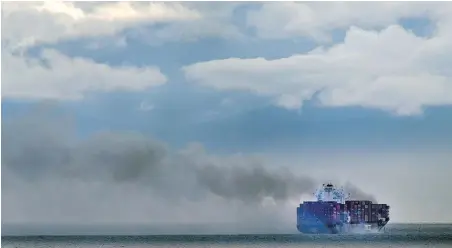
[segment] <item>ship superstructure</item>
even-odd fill
[[[332,234],[366,230],[381,230],[389,221],[389,206],[386,204],[376,204],[369,200],[350,200],[350,195],[345,193],[343,189],[337,189],[332,183],[327,183],[322,186],[315,194],[317,201],[303,201],[297,208],[297,229],[303,233],[330,233]]]

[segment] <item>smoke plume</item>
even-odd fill
[[[345,191],[351,195],[350,200],[369,200],[373,202],[374,203],[378,203],[376,198],[372,195],[364,192],[354,185],[349,182],[346,182],[344,186]]]
[[[2,125],[2,143],[3,203],[4,219],[11,222],[80,223],[127,223],[136,222],[169,223],[254,221],[259,222],[277,222],[287,216],[287,210],[291,212],[288,219],[293,220],[294,205],[287,206],[288,202],[297,202],[302,194],[312,194],[319,183],[307,175],[298,175],[284,168],[271,168],[257,157],[240,155],[224,156],[209,155],[200,144],[193,143],[181,151],[173,151],[163,143],[136,132],[120,132],[106,131],[83,138],[78,136],[70,118],[45,108],[9,120]],[[363,195],[357,188],[347,185],[357,193]]]

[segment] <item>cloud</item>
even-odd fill
[[[19,54],[4,52],[2,55],[2,97],[20,99],[44,99],[77,100],[83,98],[85,94],[95,92],[130,91],[139,91],[164,84],[168,80],[157,67],[151,66],[141,68],[137,67],[127,66],[113,67],[106,64],[97,63],[89,59],[81,58],[71,58],[55,50],[47,49],[42,51],[40,55],[34,58]]]
[[[197,2],[185,2],[181,5],[200,14],[201,18],[192,19],[181,22],[168,22],[162,25],[154,26],[138,26],[127,31],[125,35],[130,38],[152,45],[160,45],[167,42],[193,42],[203,38],[216,38],[232,40],[237,40],[244,39],[245,35],[241,33],[238,26],[234,24],[234,12],[236,8],[247,4],[238,2],[230,3],[223,3],[217,2],[213,3]]]
[[[352,26],[347,32],[343,42],[329,47],[318,47],[307,53],[293,55],[286,58],[270,60],[262,58],[245,59],[233,58],[195,63],[182,68],[187,79],[201,85],[220,90],[232,90],[249,91],[259,95],[272,97],[277,105],[291,109],[299,109],[304,101],[312,99],[315,95],[321,105],[330,107],[355,106],[380,109],[402,115],[421,114],[423,107],[432,106],[448,105],[452,103],[452,75],[448,69],[452,61],[452,38],[451,34],[452,22],[447,18],[438,22],[435,34],[432,38],[421,38],[397,25],[392,25],[380,31],[367,30]]]
[[[130,2],[98,3],[58,2],[29,3],[2,3],[2,20],[5,24],[2,30],[3,89],[3,97],[18,99],[46,99],[77,100],[92,92],[133,91],[140,91],[166,83],[167,79],[160,71],[158,67],[152,66],[141,67],[123,66],[114,67],[87,59],[69,57],[53,49],[37,50],[41,53],[34,57],[29,54],[30,48],[45,44],[54,44],[66,40],[85,41],[86,48],[94,50],[106,45],[127,46],[127,37],[140,39],[149,43],[160,43],[168,41],[184,41],[195,40],[200,37],[213,36],[232,37],[238,34],[232,24],[228,23],[235,5],[223,5],[220,10],[213,10],[212,5],[173,3],[137,3]],[[210,12],[218,14],[214,16]]]
[[[127,41],[123,40],[127,36],[151,43],[158,43],[170,41],[186,41],[195,40],[201,37],[240,37],[239,32],[230,21],[234,9],[238,4],[171,3],[117,2],[91,3],[79,2],[54,1],[39,3],[22,3],[14,2],[2,4],[2,21],[8,24],[3,26],[2,33],[2,43],[11,50],[24,49],[40,44],[51,44],[66,40],[76,40],[82,38],[96,38],[90,40],[89,48],[95,48],[106,44],[113,39],[112,45],[124,46]],[[33,26],[28,24],[33,21]]]
[[[2,21],[7,24],[2,27],[2,45],[3,49],[2,58],[2,96],[6,98],[33,100],[45,99],[76,100],[82,99],[86,94],[96,92],[131,91],[139,91],[164,84],[167,80],[166,76],[161,73],[159,68],[154,66],[139,67],[127,66],[111,66],[80,57],[70,57],[53,49],[42,49],[37,56],[31,56],[26,49],[42,43],[52,43],[67,39],[74,39],[106,35],[113,35],[129,27],[144,23],[167,22],[194,19],[198,18],[198,14],[177,4],[150,3],[146,4],[138,3],[104,3],[96,4],[61,2],[23,3],[2,3]],[[124,44],[124,39],[110,39],[118,44]]]
[[[225,21],[217,21],[196,20],[180,23],[172,23],[161,27],[151,28],[147,27],[137,28],[132,31],[128,32],[128,36],[152,45],[159,45],[166,42],[191,42],[199,40],[200,38],[211,37],[227,39],[240,39],[244,37],[235,26]]]
[[[230,39],[244,38],[244,34],[240,32],[235,15],[239,7],[250,6],[250,3],[158,3],[122,2],[88,3],[54,1],[39,3],[2,3],[2,20],[8,24],[3,27],[2,36],[5,43],[13,47],[27,47],[42,43],[52,43],[67,39],[74,39],[86,37],[115,36],[129,36],[145,40],[150,43],[157,43],[169,41],[189,41],[204,37],[220,37]],[[282,3],[263,3],[260,8],[247,9],[245,16],[245,28],[255,28],[257,37],[267,39],[282,39],[301,36],[314,38],[318,41],[331,41],[331,36],[330,32],[339,29],[343,29],[353,26],[364,28],[382,28],[395,23],[403,18],[427,17],[436,21],[450,14],[450,5],[442,3],[372,3],[368,4],[356,3],[299,3],[286,2]],[[32,19],[33,26],[28,25]]]
[[[114,35],[128,28],[139,25],[193,20],[202,18],[201,14],[178,3],[149,3],[127,2],[91,3],[80,3],[52,1],[53,2],[31,3],[14,2],[2,4],[2,21],[8,24],[3,26],[2,31],[2,39],[13,46],[19,47],[22,46],[28,47],[42,42],[47,43],[52,43],[64,39],[88,37],[93,37],[105,35]],[[34,25],[29,25],[31,21]]]
[[[408,4],[404,3],[384,2],[367,3],[347,2],[330,2],[326,3],[314,2],[308,3],[280,2],[278,3],[265,3],[259,8],[248,12],[247,17],[247,27],[255,28],[257,37],[265,39],[285,39],[295,37],[309,37],[321,42],[331,42],[331,31],[346,29],[352,26],[368,29],[383,28],[395,24],[403,18],[431,18],[436,21],[438,19],[450,14],[451,5],[447,3],[412,3]]]
[[[292,172],[283,168],[270,168],[261,158],[245,155],[220,156],[208,154],[200,144],[193,144],[180,151],[173,151],[164,144],[139,133],[106,131],[81,139],[75,135],[71,117],[68,113],[62,114],[44,105],[25,115],[5,121],[2,126],[2,171],[3,175],[2,192],[4,222],[11,223],[82,224],[97,223],[189,223],[242,222],[247,221],[259,223],[282,222],[292,224],[293,216],[286,214],[288,209],[293,209],[298,203],[300,195],[311,194],[318,185],[316,181],[309,176]]]

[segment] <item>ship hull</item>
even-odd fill
[[[358,233],[364,233],[369,232],[373,233],[382,231],[386,224],[371,223],[369,224],[350,224],[346,223],[340,224],[324,224],[320,222],[311,222],[309,223],[305,223],[297,225],[297,228],[300,233],[309,234],[335,234]]]

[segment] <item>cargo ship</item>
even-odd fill
[[[381,231],[389,221],[389,206],[386,204],[378,204],[366,199],[358,200],[350,200],[350,194],[346,195],[343,189],[337,189],[333,184],[329,183],[323,185],[315,194],[317,201],[303,201],[297,208],[297,228],[299,232],[311,234],[333,234],[363,232]]]

